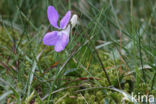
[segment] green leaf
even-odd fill
[[[79,68],[72,68],[72,69],[65,71],[64,75],[67,76],[78,76],[78,77],[82,75],[80,75],[81,73]]]

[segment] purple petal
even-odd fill
[[[65,48],[69,41],[69,35],[67,34],[62,33],[62,46]]]
[[[62,19],[61,18],[60,24],[60,28],[63,29],[64,29],[69,22],[71,15],[71,11],[68,11]]]
[[[54,32],[48,32],[43,38],[43,43],[46,45],[51,46],[56,44],[59,39],[58,32],[56,31],[52,31]]]
[[[61,34],[60,38],[55,45],[55,51],[57,52],[61,52],[63,49],[64,51],[64,49],[68,43],[69,41],[69,35],[68,34],[64,34],[62,31]]]
[[[59,18],[59,14],[58,14],[56,9],[52,6],[49,6],[47,10],[47,13],[49,21],[52,26],[56,28],[59,28],[57,24]]]

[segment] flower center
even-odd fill
[[[58,36],[61,36],[62,34],[62,30],[58,32]]]

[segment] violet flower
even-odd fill
[[[48,17],[50,24],[54,27],[58,29],[60,29],[60,31],[54,31],[46,33],[44,37],[43,38],[43,43],[46,45],[50,46],[54,46],[55,51],[57,52],[61,52],[65,48],[69,41],[70,25],[70,24],[68,25],[71,15],[71,11],[68,11],[65,15],[61,20],[60,22],[60,26],[58,26],[58,23],[59,15],[57,11],[53,6],[49,6],[47,12]]]

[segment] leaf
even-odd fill
[[[25,101],[25,104],[29,104],[29,102],[33,99],[35,91],[33,91],[30,96],[27,97]]]
[[[4,94],[0,96],[0,101],[4,99],[6,97],[12,93],[11,89],[10,91],[5,92]]]
[[[69,70],[68,70],[63,74],[66,76],[80,76],[80,74],[81,74],[79,69],[77,68],[73,68]]]
[[[132,98],[134,97],[130,95],[122,90],[112,87],[113,88],[108,88],[115,91],[116,91],[120,93],[127,99],[135,104],[138,104],[136,100],[134,99],[136,98]]]

